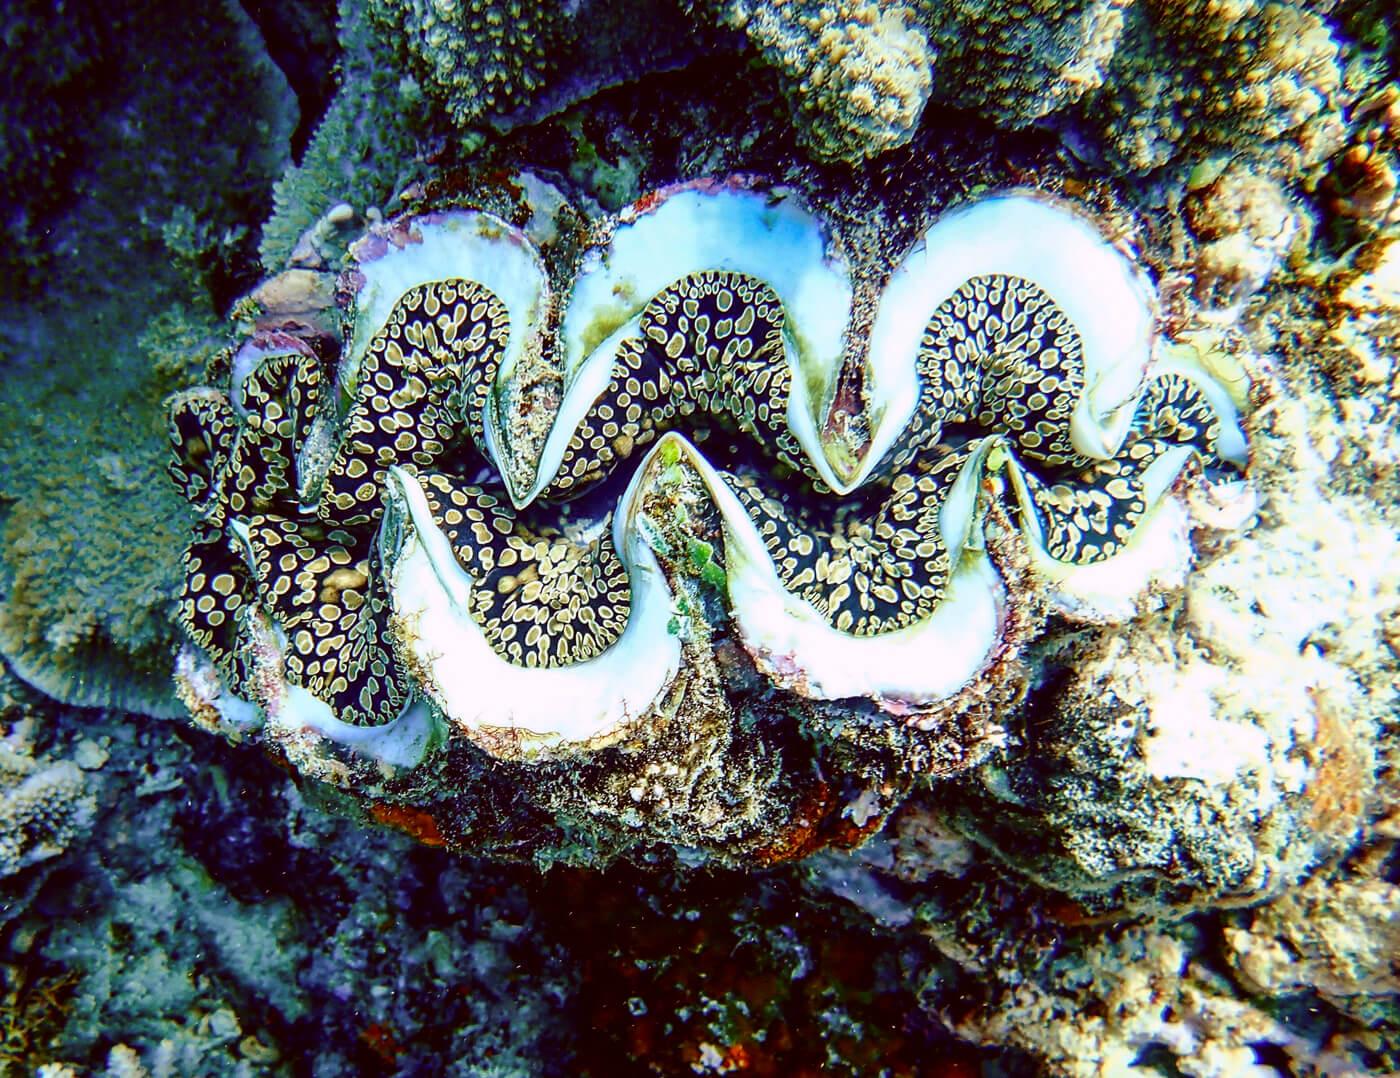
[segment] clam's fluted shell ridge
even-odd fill
[[[706,600],[686,556],[694,552],[719,590],[728,627],[772,692],[805,702],[848,701],[889,721],[940,705],[987,677],[1027,584],[1003,576],[986,521],[1012,522],[1043,600],[1080,617],[1125,617],[1140,591],[1183,570],[1190,547],[1170,490],[1192,462],[1245,465],[1236,390],[1178,356],[1157,356],[1155,296],[1144,274],[1081,213],[1028,191],[997,194],[942,215],[894,265],[867,336],[852,332],[858,281],[822,221],[794,191],[706,179],[661,190],[599,226],[563,287],[525,233],[483,210],[449,209],[391,222],[359,243],[341,289],[351,299],[344,353],[332,382],[297,341],[259,341],[234,359],[234,407],[206,391],[179,401],[173,414],[174,475],[205,518],[192,552],[182,617],[226,683],[218,690],[199,666],[182,683],[198,707],[247,718],[242,693],[273,730],[310,732],[397,767],[414,762],[446,729],[494,755],[524,761],[645,738],[661,701],[694,659],[687,621]],[[553,366],[560,392],[523,401],[515,390],[525,356],[534,372]],[[703,436],[716,425],[750,448],[720,468]],[[869,435],[855,457],[832,442],[837,415]],[[601,504],[582,493],[623,488]]]
[[[694,447],[675,435],[669,435],[704,482],[723,518],[729,603],[739,635],[764,671],[776,681],[808,698],[826,700],[865,698],[919,706],[952,695],[969,682],[987,663],[998,636],[1006,600],[1005,590],[976,533],[978,485],[987,445],[980,448],[963,468],[941,515],[944,540],[956,564],[935,614],[908,628],[861,637],[834,629],[824,614],[785,587],[752,521],[725,481]]]
[[[835,483],[818,430],[842,365],[845,334],[854,297],[849,266],[832,250],[822,224],[794,192],[705,184],[684,185],[662,192],[625,211],[608,244],[588,252],[567,296],[558,349],[567,387],[561,411],[545,447],[534,486],[520,500],[527,503],[540,495],[553,475],[569,436],[607,383],[620,342],[637,331],[637,320],[647,302],[663,289],[699,270],[720,270],[751,276],[773,288],[786,313],[785,355],[793,374],[787,424],[816,472],[829,483]]]
[[[637,483],[621,499],[613,527],[613,541],[622,558],[632,589],[631,613],[621,637],[597,658],[563,667],[535,670],[508,663],[491,648],[471,614],[470,580],[456,559],[448,540],[435,523],[417,478],[400,468],[390,474],[389,513],[383,526],[397,548],[389,558],[389,584],[401,643],[426,695],[458,729],[488,742],[506,734],[520,744],[536,747],[562,742],[599,743],[645,714],[680,668],[680,643],[667,627],[671,609],[670,594],[655,558],[629,521],[636,508]]]
[[[968,279],[986,275],[1008,275],[1031,281],[1045,291],[1077,328],[1083,342],[1086,389],[1075,410],[1071,433],[1076,449],[1087,457],[1108,458],[1115,453],[1132,418],[1132,407],[1151,359],[1156,314],[1153,293],[1140,269],[1107,241],[1089,222],[1071,208],[1028,193],[1012,192],[980,200],[940,217],[896,269],[882,295],[870,336],[869,365],[872,372],[872,411],[882,417],[863,468],[850,485],[859,486],[912,417],[919,398],[918,379],[910,358],[917,353],[921,336],[935,310]]]

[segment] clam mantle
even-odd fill
[[[866,333],[855,331],[859,280],[830,229],[794,190],[707,179],[664,189],[588,229],[565,259],[502,217],[469,206],[433,210],[383,225],[358,244],[341,284],[348,312],[338,357],[286,327],[246,338],[219,368],[228,388],[191,390],[171,401],[172,473],[200,516],[179,613],[193,646],[182,662],[181,689],[196,713],[222,725],[292,731],[398,767],[416,764],[444,737],[521,765],[645,743],[686,718],[673,699],[703,665],[737,720],[749,699],[784,700],[794,714],[848,713],[890,745],[938,728],[999,676],[1024,634],[1025,608],[1051,603],[1085,617],[1121,615],[1154,579],[1190,558],[1172,489],[1185,472],[1238,479],[1246,463],[1239,388],[1192,364],[1157,358],[1155,296],[1143,273],[1073,208],[1033,192],[1004,192],[943,212],[908,252],[896,253]]]

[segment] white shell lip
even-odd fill
[[[720,179],[700,179],[664,188],[621,210],[606,244],[589,250],[581,261],[561,320],[559,342],[566,379],[609,333],[600,331],[599,317],[608,331],[638,314],[657,293],[693,272],[726,271],[756,276],[775,290],[785,306],[788,324],[803,326],[797,348],[808,364],[837,375],[854,292],[849,266],[834,249],[826,226],[794,188],[764,185],[750,177],[736,176]]]
[[[1246,471],[1249,461],[1249,448],[1240,408],[1230,387],[1223,379],[1227,376],[1233,376],[1249,384],[1249,375],[1243,371],[1216,371],[1209,368],[1186,349],[1164,349],[1154,362],[1150,372],[1151,377],[1177,374],[1190,380],[1202,394],[1219,421],[1220,430],[1214,449],[1215,455],[1242,471]]]
[[[935,309],[969,278],[991,274],[1017,275],[1041,286],[1079,330],[1084,346],[1086,390],[1073,415],[1070,435],[1078,452],[1100,459],[1111,459],[1125,438],[1152,353],[1157,315],[1154,293],[1142,270],[1107,239],[1084,213],[1066,201],[1029,189],[1010,189],[982,197],[941,214],[900,264],[882,294],[870,336],[868,365],[874,384],[867,386],[872,414],[879,418],[862,466],[844,490],[852,490],[866,480],[907,425],[917,405],[920,388],[913,358]]]
[[[422,762],[438,738],[438,728],[432,713],[420,699],[410,698],[395,718],[379,726],[358,726],[336,719],[330,705],[300,686],[286,684],[278,700],[267,706],[264,733],[274,741],[311,732],[363,756],[392,767],[410,769]]]
[[[838,631],[812,605],[784,588],[760,535],[735,494],[698,449],[680,435],[670,432],[657,442],[652,455],[672,446],[702,478],[724,521],[724,553],[730,609],[741,640],[762,671],[782,687],[813,700],[868,698],[878,703],[917,706],[937,702],[958,692],[988,666],[1002,637],[1007,598],[1001,579],[981,545],[975,510],[982,466],[990,441],[972,453],[957,480],[939,522],[955,564],[945,599],[925,621],[901,630],[863,638]]]
[[[247,419],[248,413],[243,391],[247,380],[265,360],[280,356],[293,355],[316,359],[316,354],[306,342],[297,336],[278,330],[259,330],[241,344],[234,353],[230,362],[230,389],[228,394],[234,413],[242,419]]]
[[[323,739],[390,767],[412,768],[421,763],[438,739],[438,726],[432,714],[410,695],[395,718],[378,725],[356,725],[339,720],[330,704],[305,688],[287,681],[285,663],[287,640],[282,627],[267,611],[250,612],[247,625],[256,659],[253,681],[258,688],[255,701],[265,716],[264,735],[286,747],[301,740],[313,749]]]
[[[410,698],[395,718],[379,726],[358,726],[336,719],[330,705],[304,688],[286,682],[283,664],[285,638],[279,626],[261,614],[255,631],[261,647],[260,674],[253,681],[258,691],[252,700],[238,697],[227,688],[212,661],[202,650],[187,642],[177,656],[177,676],[192,706],[201,708],[221,732],[237,740],[255,734],[277,743],[301,742],[314,749],[322,739],[387,767],[410,769],[420,764],[440,738],[437,724],[423,702]]]
[[[729,271],[757,277],[774,289],[785,309],[785,353],[793,376],[788,411],[788,425],[814,467],[828,482],[836,482],[818,431],[841,370],[854,293],[850,268],[834,250],[825,226],[795,191],[782,187],[764,187],[749,177],[736,176],[721,180],[702,179],[665,188],[621,211],[607,243],[586,252],[569,293],[558,334],[558,354],[565,382],[564,399],[544,447],[533,486],[515,499],[518,507],[530,503],[552,482],[574,429],[607,386],[618,347],[635,328],[645,305],[658,293],[694,271]]]
[[[1120,624],[1136,617],[1153,588],[1175,589],[1183,584],[1190,567],[1192,551],[1189,535],[1189,520],[1184,505],[1176,496],[1164,495],[1140,522],[1124,548],[1103,561],[1084,565],[1071,565],[1051,559],[1035,542],[1030,543],[1031,565],[1052,608],[1075,622],[1094,624]]]
[[[509,321],[509,338],[483,418],[489,456],[509,487],[515,472],[513,459],[501,443],[496,398],[525,354],[541,349],[552,298],[548,275],[540,255],[526,234],[501,218],[481,210],[458,208],[401,217],[365,237],[350,249],[357,263],[342,276],[342,290],[354,298],[353,326],[342,362],[340,381],[343,393],[354,385],[365,350],[406,291],[417,286],[443,280],[466,279],[488,288],[505,306]]]
[[[514,665],[497,655],[470,614],[470,578],[458,563],[446,537],[433,520],[420,483],[411,473],[397,467],[390,469],[384,528],[389,549],[385,561],[400,655],[422,684],[428,699],[453,727],[491,752],[532,759],[549,750],[579,746],[598,747],[623,735],[646,714],[680,669],[680,641],[670,630],[671,596],[654,554],[633,528],[628,527],[640,495],[640,469],[617,508],[612,532],[631,584],[632,604],[625,630],[613,645],[593,659],[563,667],[536,670]]]

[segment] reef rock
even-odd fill
[[[922,29],[909,23],[913,15],[908,9],[871,2],[824,5],[817,3],[740,4],[729,6],[722,17],[744,31],[752,43],[781,73],[785,90],[812,153],[823,159],[859,160],[908,141],[918,124],[932,88],[934,53]]]
[[[91,825],[95,803],[80,768],[72,761],[38,761],[10,738],[0,744],[0,878],[13,875],[32,865],[60,854]]]

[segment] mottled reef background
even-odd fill
[[[231,1075],[819,1074],[960,1075],[1381,1075],[1400,1071],[1400,789],[1396,727],[1400,363],[1400,32],[1390,0],[1255,3],[1250,0],[915,0],[907,5],[799,0],[533,4],[496,0],[173,4],[21,3],[4,7],[0,126],[6,238],[0,254],[0,1074]],[[165,475],[164,397],[198,380],[238,297],[297,259],[329,263],[415,181],[527,166],[547,171],[583,205],[611,211],[669,179],[743,168],[806,184],[866,186],[887,202],[1028,181],[1129,211],[1147,224],[1151,265],[1180,341],[1264,355],[1279,380],[1254,429],[1262,503],[1250,532],[1212,537],[1185,593],[1140,616],[1131,630],[1064,633],[996,759],[918,793],[864,846],[746,873],[687,867],[669,852],[597,869],[564,844],[523,865],[477,861],[347,819],[251,747],[229,746],[186,725],[171,690],[172,600],[188,518]],[[1170,764],[1173,706],[1203,692],[1249,762],[1235,771]]]

